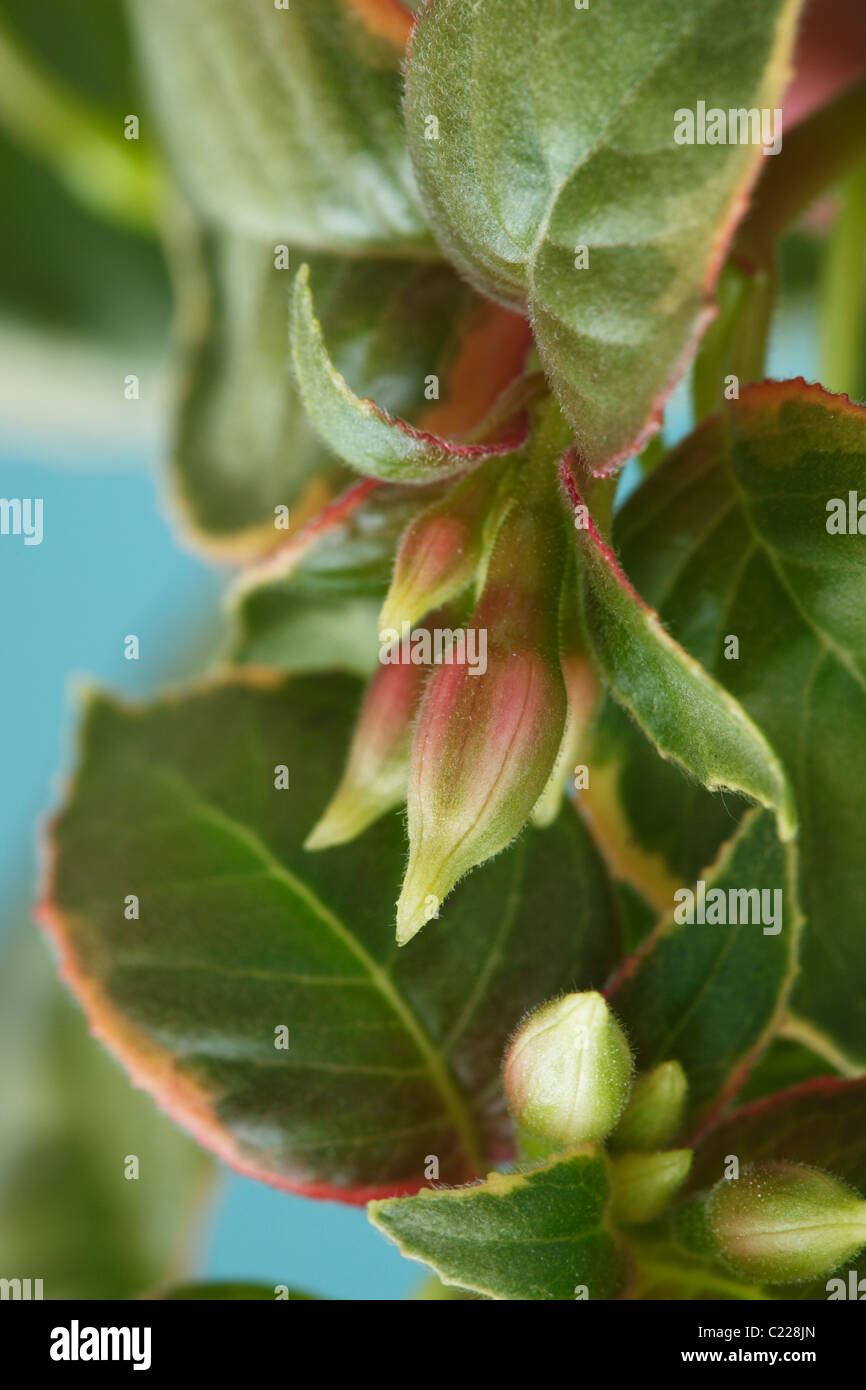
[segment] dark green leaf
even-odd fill
[[[615,538],[628,574],[684,647],[738,699],[781,757],[793,784],[799,816],[800,899],[807,922],[795,1005],[825,1056],[837,1049],[862,1063],[866,1056],[866,935],[863,930],[866,872],[861,830],[866,820],[866,748],[860,734],[866,719],[866,552],[861,534],[828,534],[833,498],[848,516],[849,494],[866,496],[866,411],[799,381],[748,388],[722,415],[705,423],[656,470],[620,513]],[[665,833],[675,842],[679,826],[688,849],[688,827],[702,824],[707,801],[646,760],[639,790],[640,818],[631,818],[632,835],[657,850]],[[726,660],[725,647],[728,636],[738,637],[739,657]],[[628,731],[621,730],[620,755],[627,758]],[[670,812],[677,828],[658,824]]]
[[[790,850],[779,843],[770,814],[752,810],[714,867],[703,874],[708,894],[715,888],[726,894],[726,923],[712,924],[695,922],[664,921],[647,946],[624,969],[622,981],[610,1000],[625,1025],[640,1071],[665,1061],[679,1060],[687,1074],[689,1119],[696,1122],[734,1090],[777,1023],[794,974],[799,926]],[[781,891],[782,920],[765,926],[758,922],[732,923],[729,892],[738,889],[768,890],[767,907],[774,906],[773,892]]]
[[[141,709],[124,709],[102,698],[90,704],[77,789],[56,827],[56,874],[48,914],[94,1026],[142,1083],[229,1163],[278,1185],[355,1200],[422,1185],[428,1156],[437,1155],[442,1181],[464,1181],[511,1147],[498,1067],[507,1036],[523,1012],[559,991],[603,983],[618,951],[615,900],[585,830],[570,807],[543,833],[532,832],[457,889],[435,933],[399,952],[393,941],[394,906],[404,860],[401,818],[389,816],[351,845],[312,855],[300,847],[337,783],[361,688],[345,677],[217,686]],[[139,895],[140,920],[124,919],[124,899]],[[275,789],[275,767],[289,767],[290,789]],[[276,1028],[289,1029],[289,1049],[276,1049]]]
[[[591,1147],[553,1158],[540,1168],[509,1174],[493,1173],[481,1184],[456,1190],[424,1192],[414,1197],[375,1202],[369,1208],[372,1223],[397,1243],[402,1254],[428,1263],[446,1284],[468,1289],[498,1300],[566,1300],[582,1297],[606,1299],[615,1295],[621,1279],[620,1256],[605,1217],[609,1188],[606,1160]]]

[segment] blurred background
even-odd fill
[[[227,1173],[170,1125],[88,1036],[80,1015],[53,974],[49,952],[29,918],[39,879],[39,829],[59,800],[73,759],[78,694],[90,682],[139,697],[208,667],[226,641],[222,599],[231,572],[198,554],[179,523],[165,476],[170,393],[172,289],[159,237],[148,216],[148,187],[154,175],[147,146],[118,139],[125,115],[145,109],[118,0],[73,0],[63,7],[0,0],[0,172],[4,212],[0,226],[0,495],[44,499],[43,543],[26,547],[21,536],[0,537],[0,641],[2,645],[0,848],[0,1277],[43,1278],[46,1297],[126,1298],[183,1278],[277,1282],[338,1299],[394,1299],[408,1296],[422,1275],[368,1227],[363,1210],[296,1198]],[[782,302],[771,342],[770,375],[822,376],[819,289],[830,272],[825,230],[833,224],[833,205],[816,209],[784,244]],[[671,404],[665,429],[669,441],[689,427],[688,384]],[[146,1181],[117,1183],[118,1155],[137,1152]],[[124,638],[139,637],[139,660],[124,659]],[[126,399],[124,382],[138,377],[138,399]],[[622,479],[625,492],[639,473],[633,464]]]

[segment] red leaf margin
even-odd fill
[[[372,1200],[413,1195],[428,1185],[421,1179],[344,1188],[325,1182],[305,1182],[274,1174],[243,1153],[228,1130],[222,1124],[205,1089],[180,1072],[170,1053],[125,1019],[96,980],[80,968],[71,935],[72,918],[61,909],[56,900],[56,846],[53,833],[71,801],[75,780],[69,777],[61,809],[46,821],[40,840],[42,888],[32,915],[55,949],[59,975],[84,1012],[90,1034],[120,1063],[132,1085],[149,1093],[161,1111],[206,1150],[241,1175],[302,1197],[361,1206]],[[253,686],[269,687],[283,679],[280,672],[240,669],[232,678]],[[218,675],[201,682],[199,687],[221,683]],[[480,1174],[467,1172],[462,1181],[471,1181]]]

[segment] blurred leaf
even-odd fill
[[[44,67],[13,31],[0,21],[0,121],[9,137],[49,166],[63,185],[88,210],[122,226],[148,233],[155,231],[163,190],[161,165],[150,142],[139,137],[127,139],[123,116],[112,114],[64,82],[51,68]]]
[[[55,981],[46,950],[32,927],[6,948],[0,973],[0,1049],[7,1063],[0,1072],[0,1269],[5,1277],[43,1278],[45,1299],[126,1299],[184,1271],[194,1254],[192,1243],[210,1184],[211,1164],[205,1155],[157,1112],[150,1098],[132,1089],[125,1075],[87,1034],[83,1019]],[[138,1181],[123,1176],[129,1155],[139,1159]]]
[[[8,208],[15,210],[0,221],[0,311],[46,330],[86,336],[153,351],[167,343],[171,312],[170,286],[162,254],[155,241],[132,231],[109,225],[82,207],[41,162],[32,159],[0,133],[0,180]],[[118,368],[118,393],[126,370]]]
[[[139,111],[140,94],[123,0],[75,0],[74,4],[45,6],[32,4],[32,0],[0,0],[0,21],[5,21],[42,63],[55,70],[61,80],[92,100],[120,115]]]
[[[176,1118],[239,1170],[293,1190],[354,1201],[422,1185],[430,1154],[437,1156],[442,1181],[464,1180],[510,1149],[512,1140],[500,1082],[501,1055],[510,1030],[527,1009],[563,989],[589,987],[606,979],[619,950],[615,901],[591,842],[570,806],[545,833],[532,832],[457,889],[435,934],[398,952],[393,941],[394,904],[405,858],[401,817],[388,816],[350,845],[314,855],[301,847],[337,783],[361,689],[353,679],[333,677],[216,685],[131,710],[99,697],[90,706],[76,790],[56,826],[57,861],[53,897],[45,912],[96,1030],[142,1084],[169,1103]],[[123,919],[124,896],[139,894],[141,921]],[[290,768],[289,789],[275,788],[275,767]],[[288,1048],[276,1047],[281,1026],[289,1028]]]
[[[332,489],[349,474],[320,441],[306,417],[294,384],[288,343],[290,273],[276,267],[274,246],[225,233],[206,249],[203,263],[189,249],[177,259],[179,290],[187,295],[181,319],[186,339],[181,365],[181,388],[173,451],[175,474],[184,511],[196,535],[221,554],[237,557],[271,549],[285,534],[274,530],[274,507],[290,506],[293,530],[327,500]],[[338,368],[361,394],[375,398],[386,410],[415,419],[426,429],[439,418],[449,427],[466,428],[484,412],[515,371],[526,346],[522,321],[481,301],[449,268],[384,260],[347,262],[328,257],[312,257],[318,307]],[[437,402],[428,401],[429,376],[437,377]]]
[[[421,210],[407,153],[401,108],[400,51],[366,27],[360,9],[337,0],[302,0],[283,10],[256,0],[132,0],[134,27],[159,120],[184,185],[207,218],[247,236],[342,253],[374,252],[430,257],[437,254]]]

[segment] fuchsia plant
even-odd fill
[[[237,1170],[307,1196],[367,1203],[373,1223],[461,1299],[833,1298],[866,1249],[866,860],[861,845],[866,806],[866,409],[863,398],[866,95],[857,64],[808,66],[823,10],[791,0],[432,0],[420,6],[389,0],[133,0],[136,38],[169,163],[190,206],[178,262],[198,264],[198,313],[183,312],[172,470],[184,513],[212,552],[249,562],[234,597],[236,633],[227,669],[141,708],[94,696],[86,713],[77,779],[53,829],[53,867],[41,914],[94,1031],[179,1124]],[[824,299],[831,381],[764,380],[781,282],[778,250],[799,216],[818,204],[829,232]],[[695,428],[670,448],[667,403],[689,369]]]

